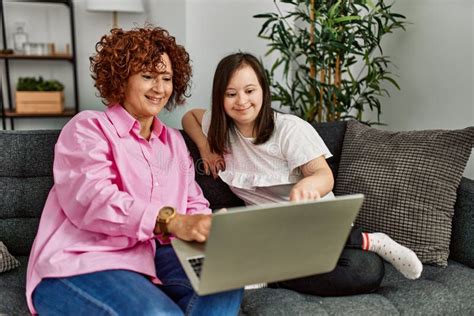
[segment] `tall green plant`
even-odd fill
[[[258,36],[269,41],[267,55],[277,52],[278,56],[267,73],[271,84],[273,101],[280,101],[281,106],[289,106],[292,112],[310,122],[332,121],[353,118],[363,122],[362,114],[364,109],[377,110],[377,119],[378,123],[381,110],[380,96],[390,95],[381,83],[388,82],[401,89],[388,68],[390,62],[389,57],[383,55],[381,40],[387,34],[397,29],[405,29],[405,16],[392,12],[392,4],[387,4],[382,0],[274,0],[277,12],[254,15],[264,21]],[[277,3],[284,3],[292,9],[283,12]],[[284,80],[276,80],[276,73],[282,70]]]

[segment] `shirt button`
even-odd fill
[[[155,181],[154,186],[158,186],[159,184],[160,183],[156,182]]]

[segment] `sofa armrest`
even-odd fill
[[[458,189],[457,198],[453,220],[451,241],[450,248],[450,258],[451,258],[470,267],[474,268],[474,180],[462,178]]]

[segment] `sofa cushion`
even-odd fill
[[[370,232],[379,231],[387,233],[394,239],[415,251],[422,262],[445,266],[448,260],[452,220],[457,191],[464,169],[471,153],[474,142],[474,127],[457,130],[433,130],[402,132],[391,132],[374,129],[355,121],[349,121],[347,127],[335,190],[335,194],[363,193],[366,197],[356,221],[363,229]]]
[[[59,130],[41,130],[37,131],[1,131],[0,137],[0,185],[0,237],[13,255],[28,255],[36,233],[40,216],[49,191],[53,183],[52,171],[54,152],[54,146],[60,132]]]
[[[471,315],[474,310],[474,270],[454,261],[449,261],[449,265],[446,269],[425,265],[421,278],[417,280],[409,280],[405,278],[389,264],[385,264],[385,276],[379,289],[372,293],[368,294],[339,297],[325,297],[305,295],[290,290],[269,288],[247,291],[245,293],[241,309],[241,315],[326,315],[416,315],[420,314],[427,315]]]
[[[3,241],[8,248],[11,253],[16,256],[23,255],[29,255],[39,224],[39,218],[9,218],[5,219],[0,219],[0,235]]]
[[[13,177],[24,177],[51,176],[52,172],[52,164],[54,153],[54,146],[59,135],[60,130],[42,130],[40,131],[3,131],[0,135],[0,148],[3,148],[0,152],[0,177],[4,176]]]
[[[332,171],[335,179],[338,172],[338,167],[340,162],[343,142],[344,137],[346,129],[347,121],[338,121],[336,122],[313,123],[314,127],[325,143],[329,150],[333,156],[327,159],[327,161]]]
[[[14,257],[10,254],[7,248],[4,244],[4,243],[0,241],[0,273],[15,269],[16,268],[20,266],[20,262]]]
[[[28,259],[26,256],[20,256],[17,258],[21,264],[19,268],[0,274],[0,315],[30,315],[27,305],[25,292],[26,274]]]
[[[453,219],[453,223],[450,250],[450,258],[460,262],[474,269],[474,180],[462,178],[458,191],[457,200],[455,206],[455,213]]]
[[[16,177],[0,176],[0,196],[3,196],[0,200],[0,237],[13,255],[28,255],[36,233],[40,216],[48,194],[52,186],[53,182],[52,176],[20,177]]]

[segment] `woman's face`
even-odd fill
[[[263,99],[263,92],[255,72],[249,65],[243,65],[241,68],[237,69],[230,79],[224,95],[224,109],[227,115],[232,118],[239,131],[246,137],[254,137],[252,135],[254,123],[262,107]]]
[[[124,108],[134,117],[139,121],[148,120],[152,120],[163,108],[167,103],[173,91],[173,87],[172,78],[173,74],[171,62],[167,53],[162,54],[163,67],[160,66],[159,72],[140,72],[129,77],[125,89],[125,95]]]

